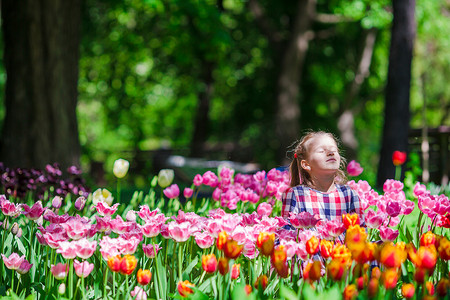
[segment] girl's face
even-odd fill
[[[312,175],[328,175],[336,173],[340,166],[340,156],[338,150],[337,144],[333,138],[327,135],[319,135],[309,140],[306,145],[307,154],[307,158],[302,160],[301,163],[302,168]]]

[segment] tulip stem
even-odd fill
[[[400,180],[401,178],[401,165],[397,166],[395,168],[395,180]]]
[[[14,281],[15,273],[13,270],[12,274],[11,287],[11,292],[14,292]]]
[[[121,189],[120,180],[118,177],[117,182],[117,203],[120,203]]]
[[[104,274],[103,290],[103,295],[104,299],[107,299],[106,288],[107,282],[108,270],[109,270],[107,266]]]
[[[73,297],[73,259],[70,259],[69,262],[69,298],[72,299]]]
[[[86,299],[85,292],[84,276],[82,276],[81,279],[81,284],[82,298],[85,299]]]
[[[179,243],[178,258],[178,269],[179,277],[179,281],[182,281],[182,264],[183,244],[185,243]]]
[[[115,272],[113,272],[113,280],[112,293],[114,299],[115,296]]]
[[[154,280],[156,293],[157,299],[160,299],[159,292],[159,272],[158,263],[157,252],[155,247],[156,241],[154,237],[152,238],[153,242],[153,249],[155,257],[154,258],[154,262],[156,266],[155,278]]]

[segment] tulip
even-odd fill
[[[24,259],[20,266],[16,269],[17,272],[22,275],[26,274],[31,268],[33,265],[34,264],[30,264],[26,259]]]
[[[41,201],[37,201],[31,208],[28,205],[24,204],[23,206],[23,210],[22,214],[26,216],[28,219],[32,220],[36,220],[43,214],[46,209],[44,208],[43,207]]]
[[[137,281],[139,284],[144,286],[149,284],[151,280],[152,274],[150,271],[151,270],[145,270],[139,269],[137,273]]]
[[[349,249],[344,245],[340,244],[336,244],[331,255],[332,259],[335,260],[339,260],[341,264],[346,264],[351,262],[351,253]]]
[[[356,176],[360,175],[363,171],[363,169],[360,165],[359,163],[354,160],[351,160],[347,166],[347,172],[349,175],[350,176]]]
[[[368,284],[367,290],[368,292],[368,297],[371,299],[376,297],[378,293],[379,285],[379,280],[376,278],[371,278]]]
[[[103,189],[99,188],[93,193],[93,197],[92,202],[94,206],[96,206],[98,202],[102,201],[104,202],[109,206],[111,206],[113,201],[113,198],[111,192],[110,193],[107,189]]]
[[[120,204],[121,203],[117,203],[112,206],[111,206],[107,203],[103,201],[98,201],[95,207],[98,213],[102,216],[110,216],[114,214],[117,210],[117,209]]]
[[[405,163],[407,156],[406,152],[398,151],[394,151],[393,153],[392,160],[394,165],[397,166],[403,165]]]
[[[273,233],[264,232],[260,232],[256,243],[257,246],[260,250],[262,255],[266,256],[270,256],[272,254],[274,247],[275,238],[275,234]]]
[[[174,170],[170,169],[163,169],[159,171],[158,178],[158,183],[161,188],[165,188],[169,186],[173,181],[174,179]]]
[[[55,196],[52,200],[52,207],[58,209],[61,207],[62,203],[62,198],[59,196]]]
[[[179,188],[177,184],[172,184],[172,185],[168,187],[163,190],[164,195],[170,199],[174,199],[179,197],[180,192]]]
[[[334,281],[340,281],[346,275],[348,268],[349,264],[341,261],[342,260],[336,259],[332,259],[327,265],[327,273],[330,278]]]
[[[363,228],[358,225],[355,225],[348,228],[346,234],[345,238],[345,242],[348,247],[351,247],[352,244],[354,244],[366,241],[367,237],[367,234],[364,228]]]
[[[4,263],[7,268],[13,270],[17,270],[25,260],[25,255],[18,257],[20,256],[16,253],[12,253],[9,257],[7,257],[3,254],[1,254]]]
[[[358,291],[356,286],[354,285],[356,284],[351,284],[345,287],[343,294],[343,299],[345,300],[356,299],[356,298],[358,295]]]
[[[239,277],[240,273],[240,264],[233,264],[231,274],[231,279],[237,279]]]
[[[247,296],[249,296],[251,294],[252,290],[252,289],[251,285],[249,285],[247,284],[244,289]]]
[[[406,252],[403,250],[395,246],[395,245],[391,243],[387,243],[381,248],[380,257],[380,263],[384,264],[387,268],[399,268],[406,258]]]
[[[227,258],[223,257],[220,257],[218,261],[218,269],[220,274],[223,275],[227,274],[229,271],[229,263]]]
[[[386,269],[382,274],[382,277],[383,283],[386,289],[394,289],[396,286],[398,279],[398,272],[397,270],[393,268],[388,268],[390,269]]]
[[[147,300],[147,295],[145,291],[140,287],[139,286],[135,286],[134,290],[130,292],[131,297],[135,300]]]
[[[125,177],[128,171],[130,165],[129,161],[122,159],[118,159],[114,162],[113,171],[114,175],[118,178],[122,178]]]
[[[183,196],[187,199],[191,198],[193,194],[194,190],[190,188],[186,187],[183,192]]]
[[[236,241],[232,239],[228,239],[223,248],[224,256],[230,259],[235,259],[240,256],[241,253],[243,249],[243,245],[239,245]]]
[[[186,297],[189,295],[194,293],[194,291],[189,287],[193,287],[196,286],[187,280],[183,281],[185,282],[178,282],[177,289],[181,297]]]
[[[78,260],[74,260],[74,267],[76,275],[81,278],[85,278],[92,272],[94,268],[94,264],[86,261],[80,262]]]
[[[263,290],[265,290],[268,284],[268,277],[265,275],[260,275],[256,280],[254,284],[254,287],[257,289],[259,289],[260,286],[262,289]]]
[[[320,241],[317,237],[313,236],[306,242],[306,250],[309,255],[313,255],[315,254],[319,251],[320,247]]]
[[[85,197],[82,196],[77,198],[74,205],[75,209],[77,209],[79,211],[83,210],[85,205],[86,201]]]
[[[433,283],[428,281],[428,282],[425,283],[425,286],[429,296],[430,294],[431,296],[434,295],[435,291],[435,287],[434,287]]]
[[[61,283],[58,287],[58,292],[60,295],[64,295],[66,291],[66,287],[65,283]]]
[[[447,278],[441,278],[436,287],[436,291],[438,296],[442,298],[443,298],[447,295],[450,288],[450,280]]]
[[[56,265],[51,265],[51,272],[54,276],[56,279],[61,280],[65,278],[66,278],[67,275],[69,270],[68,269],[68,264],[59,263]]]
[[[118,255],[114,256],[112,256],[108,258],[107,262],[108,266],[111,270],[113,272],[119,272],[121,267],[122,258]]]
[[[321,265],[320,261],[313,261],[315,262],[311,262],[306,265],[303,271],[303,275],[304,279],[309,281],[311,282],[319,280],[321,277]]]
[[[122,273],[124,275],[129,275],[133,272],[137,265],[137,259],[132,255],[125,255],[122,259],[120,265],[120,273]]]
[[[428,231],[421,236],[420,241],[420,246],[428,246],[433,245],[437,247],[439,246],[437,244],[436,246],[437,238],[436,240],[436,235],[430,231]]]
[[[215,254],[211,254],[209,255],[203,255],[202,258],[202,266],[203,270],[207,273],[214,273],[217,269],[217,265],[218,263]]]
[[[147,245],[143,244],[142,247],[144,254],[149,258],[155,258],[157,254],[162,248],[157,244],[149,244]]]
[[[413,297],[415,292],[415,288],[413,284],[409,283],[403,283],[402,288],[401,287],[402,294],[404,298],[409,299]]]
[[[314,227],[320,220],[320,219],[317,215],[313,215],[305,211],[298,214],[290,213],[289,221],[290,221],[292,226],[296,228],[305,228],[305,229]]]
[[[442,237],[440,240],[440,243],[438,249],[439,255],[441,259],[445,260],[449,260],[450,258],[450,242],[446,237]]]
[[[218,234],[218,235],[216,243],[219,250],[223,250],[223,248],[228,239],[228,234],[224,231],[223,231]]]
[[[272,207],[269,203],[265,202],[263,202],[258,205],[257,210],[258,215],[263,216],[270,216],[270,215],[272,212]]]
[[[320,242],[320,253],[322,257],[326,259],[331,256],[334,247],[334,243],[330,241],[322,239]]]

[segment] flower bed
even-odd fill
[[[353,298],[438,297],[448,297],[450,245],[449,239],[450,215],[450,201],[446,195],[433,195],[421,184],[405,188],[401,181],[387,180],[382,192],[377,192],[364,181],[349,181],[349,185],[358,192],[365,213],[364,226],[356,215],[344,215],[342,219],[326,222],[306,213],[291,215],[289,221],[281,218],[281,196],[288,185],[288,174],[274,169],[252,175],[234,174],[233,170],[223,167],[217,175],[211,171],[195,176],[192,186],[183,191],[186,202],[182,203],[178,200],[181,192],[177,184],[173,185],[171,172],[165,170],[152,181],[152,189],[146,194],[137,191],[128,205],[114,202],[113,195],[103,188],[86,197],[45,197],[32,204],[29,196],[26,203],[10,194],[0,197],[1,246],[0,281],[0,295],[16,295],[20,298],[44,298],[49,295],[55,298],[114,299],[137,298],[167,299],[189,297],[197,299],[248,299],[283,298],[288,299]],[[200,189],[211,189],[212,199],[196,199]],[[158,196],[156,190],[158,179],[165,192]],[[346,231],[344,244],[337,242],[337,237]],[[406,200],[405,190],[415,196],[412,200]],[[410,229],[411,219],[417,226]],[[288,221],[294,228],[288,230]]]

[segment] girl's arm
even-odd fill
[[[360,220],[360,225],[364,227],[366,226],[365,224],[365,220],[364,213],[362,209],[362,207],[360,199],[357,193],[352,189],[350,189],[351,191],[350,212],[355,212],[358,216]]]
[[[290,217],[290,213],[298,213],[298,208],[296,196],[293,188],[288,188],[282,195],[282,208],[281,215],[284,219],[288,219]]]

